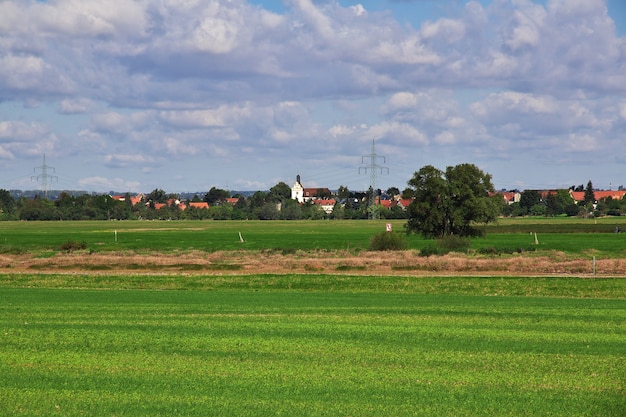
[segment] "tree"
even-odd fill
[[[0,219],[9,219],[13,214],[15,206],[15,202],[9,191],[4,189],[0,189]]]
[[[287,199],[282,202],[282,208],[280,212],[280,218],[286,220],[297,220],[302,218],[303,214],[299,204],[296,200]]]
[[[147,201],[151,204],[161,203],[165,203],[166,202],[168,197],[164,190],[160,189],[154,189],[146,198]]]
[[[205,195],[203,201],[207,202],[211,206],[223,203],[226,199],[230,197],[230,194],[227,190],[219,189],[213,186]]]
[[[291,199],[291,189],[285,182],[280,182],[270,189],[268,198],[273,201],[280,202]]]
[[[566,213],[566,207],[574,203],[574,201],[570,194],[568,190],[564,189],[558,189],[555,194],[551,193],[547,196],[545,201],[547,209],[545,214],[554,216]]]
[[[344,200],[350,197],[350,192],[347,186],[340,185],[338,188],[337,192],[337,196],[339,199],[340,200]]]
[[[520,201],[519,203],[522,215],[528,214],[534,206],[541,203],[541,195],[538,191],[534,190],[526,190],[521,193],[520,197]]]
[[[26,200],[20,211],[20,215],[19,216],[20,220],[59,220],[60,216],[58,211],[53,202],[48,199],[36,197],[37,198]]]
[[[589,181],[584,191],[583,205],[587,206],[587,205],[596,203],[595,202],[595,197],[593,189],[593,186],[591,181]]]
[[[503,203],[502,198],[498,195],[489,196],[494,190],[491,181],[491,175],[484,173],[473,164],[462,164],[446,169],[445,173],[430,165],[421,168],[408,183],[416,199],[408,206],[408,220],[405,226],[407,233],[420,233],[425,237],[438,238],[450,235],[473,236],[480,234],[479,230],[472,226],[472,223],[486,223],[495,221]]]
[[[396,196],[401,194],[400,190],[396,187],[391,187],[386,190],[386,194],[392,197]]]

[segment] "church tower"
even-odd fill
[[[300,204],[304,202],[304,189],[301,183],[300,179],[300,175],[297,175],[296,180],[294,184],[291,189],[291,199],[297,200]]]

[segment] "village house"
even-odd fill
[[[143,200],[144,196],[143,194],[139,194],[134,196],[130,196],[130,201],[132,206],[134,206],[139,203]],[[126,201],[126,197],[122,195],[114,195],[110,197],[117,201],[122,201],[122,202]]]
[[[193,207],[203,209],[208,209],[209,207],[208,203],[204,202],[190,202],[186,204],[177,199],[170,199],[165,203],[154,203],[154,207],[157,211],[166,207],[170,207],[175,206],[181,210],[184,210],[188,207]],[[143,201],[145,196],[142,194],[138,194],[140,195],[130,197],[130,201],[133,206]],[[126,201],[126,197],[121,195],[113,195],[112,198],[117,201]],[[150,202],[146,202],[146,206],[148,206]]]
[[[596,203],[603,199],[610,197],[614,200],[622,200],[626,194],[626,190],[618,190],[614,191],[608,190],[603,190],[601,191],[594,191],[594,202]],[[584,197],[585,191],[574,191],[570,190],[570,194],[576,203],[580,203],[584,201]]]
[[[331,214],[333,212],[336,202],[334,199],[314,199],[313,203],[320,206],[323,211],[327,214]]]

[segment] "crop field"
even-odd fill
[[[186,415],[401,416],[405,415],[456,416],[622,416],[626,405],[624,387],[626,371],[626,314],[623,281],[613,279],[425,278],[402,279],[409,290],[398,291],[398,282],[375,284],[386,277],[344,278],[345,287],[334,277],[291,277],[299,286],[289,289],[289,277],[258,277],[251,290],[242,278],[219,278],[219,290],[208,283],[197,291],[109,290],[6,288],[0,290],[0,414],[15,416],[161,416]],[[605,298],[607,285],[617,298]]]
[[[626,235],[613,230],[626,225],[621,219],[540,219],[506,220],[488,228],[486,237],[471,240],[472,253],[422,258],[416,254],[432,242],[416,236],[407,237],[409,250],[398,254],[366,252],[370,236],[384,229],[386,221],[250,222],[0,222],[0,416],[502,416],[624,416],[626,405],[626,279],[621,271],[626,247]],[[611,265],[610,273],[523,274],[541,262],[588,265],[592,255]],[[481,255],[480,248],[533,248],[521,254]],[[466,269],[472,262],[489,264],[489,273]],[[68,242],[86,243],[70,254],[61,247]],[[283,263],[279,273],[262,272],[275,263]],[[392,259],[377,270],[369,270],[384,258]],[[403,222],[395,221],[392,228],[400,233]],[[513,274],[513,264],[523,266]]]

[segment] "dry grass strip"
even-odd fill
[[[307,273],[389,275],[566,275],[586,276],[594,274],[592,257],[573,257],[564,253],[554,252],[498,256],[472,255],[453,253],[440,256],[421,257],[417,251],[379,252],[366,252],[354,253],[346,251],[297,252],[286,254],[270,251],[230,251],[210,253],[195,251],[176,253],[137,253],[127,252],[105,253],[90,253],[86,251],[78,251],[71,253],[57,253],[44,256],[32,254],[11,255],[7,254],[0,255],[0,273],[53,273],[68,272],[100,274],[135,274],[139,273],[160,274],[182,273],[191,274],[234,274]],[[597,259],[595,265],[595,274],[601,276],[626,276],[626,259]]]

